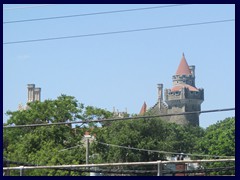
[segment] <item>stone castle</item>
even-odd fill
[[[163,84],[158,84],[157,90],[158,94],[158,100],[155,105],[148,110],[150,112],[155,115],[168,114],[180,113],[197,111],[201,111],[201,104],[204,100],[204,89],[195,87],[195,66],[189,66],[185,58],[184,53],[175,75],[172,76],[173,85],[171,89],[164,89],[164,100],[163,97]],[[160,117],[164,120],[174,123],[183,125],[190,124],[195,126],[199,126],[199,114],[190,114],[186,115],[170,116]],[[143,115],[146,110],[146,104],[145,101],[139,114]]]
[[[157,89],[158,95],[158,99],[154,106],[147,111],[154,115],[171,114],[188,112],[201,111],[201,104],[204,100],[204,89],[196,87],[195,82],[195,66],[189,66],[183,53],[180,63],[176,72],[172,77],[173,84],[171,89],[164,89],[164,100],[163,97],[163,84],[158,84]],[[173,116],[165,116],[160,118],[166,121],[183,125],[191,124],[195,126],[199,126],[199,112],[194,114],[181,115]],[[35,87],[35,84],[28,84],[27,89],[28,87],[28,98],[27,102],[41,101],[41,88]],[[124,117],[128,112],[121,112],[123,113],[115,112],[115,107],[113,111],[114,116],[119,117]],[[144,115],[147,110],[147,106],[145,101],[140,111],[140,115]],[[25,107],[20,103],[18,110],[28,109],[27,104]]]

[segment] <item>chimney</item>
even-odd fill
[[[159,84],[157,85],[158,91],[158,100],[162,101],[163,99],[163,84]]]
[[[28,98],[27,102],[34,102],[35,100],[34,94],[35,84],[29,84],[27,85],[28,91]]]
[[[158,97],[159,109],[161,109],[161,103],[163,100],[163,84],[157,84],[158,92]]]
[[[35,101],[41,101],[41,88],[35,88],[34,91],[34,97]]]

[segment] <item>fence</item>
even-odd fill
[[[64,165],[42,166],[29,166],[7,167],[3,167],[3,171],[19,170],[19,175],[22,176],[24,175],[24,170],[39,169],[50,169],[70,171],[87,172],[93,172],[98,173],[97,175],[102,175],[100,173],[111,174],[131,175],[135,174],[140,175],[146,175],[148,174],[160,176],[170,176],[174,175],[177,176],[196,175],[200,175],[204,176],[208,172],[222,171],[235,170],[235,159],[211,159],[207,160],[196,160],[162,161],[138,162],[116,163],[90,164],[72,165]],[[209,168],[205,168],[200,164],[209,163],[213,163],[215,162],[225,162],[234,163],[234,165],[226,167]],[[143,170],[118,168],[113,167],[123,167],[128,166],[133,167],[138,166],[139,167],[147,166],[151,166],[155,166],[152,168],[147,170],[147,169]],[[198,164],[200,168],[192,169],[188,169],[185,167],[192,163]]]

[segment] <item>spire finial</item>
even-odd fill
[[[184,52],[182,54],[183,57],[185,57]]]

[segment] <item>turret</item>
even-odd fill
[[[147,111],[147,107],[146,102],[144,102],[140,111],[139,115],[143,116],[146,112]]]

